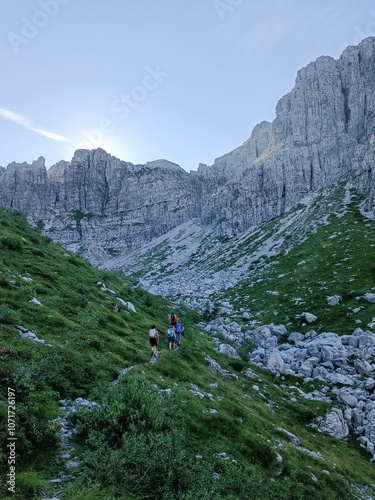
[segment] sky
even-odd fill
[[[214,159],[234,149],[250,137],[253,127],[262,120],[273,121],[278,100],[293,88],[297,71],[323,54],[337,58],[346,46],[355,45],[368,36],[375,36],[375,4],[368,0],[189,0],[2,0],[0,23],[1,76],[0,81],[0,166],[6,166],[13,161],[29,163],[43,155],[48,168],[58,161],[71,159],[75,149],[101,147],[118,158],[138,165],[161,158],[181,165],[186,170],[197,170],[199,163],[213,164]]]

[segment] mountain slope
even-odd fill
[[[0,256],[1,284],[0,294],[1,382],[1,415],[5,422],[7,411],[7,387],[15,389],[17,421],[16,492],[7,494],[5,479],[1,481],[2,498],[32,499],[57,493],[60,499],[100,499],[183,498],[187,499],[308,498],[375,498],[371,488],[373,467],[355,439],[341,441],[317,432],[309,425],[316,416],[323,415],[331,405],[323,401],[309,401],[299,394],[291,401],[295,378],[284,377],[283,383],[272,374],[253,367],[255,379],[246,378],[244,374],[249,365],[246,361],[231,358],[216,351],[211,336],[195,326],[200,316],[185,309],[178,309],[186,330],[180,350],[170,353],[162,336],[157,363],[150,363],[146,337],[150,324],[155,323],[161,332],[165,331],[171,304],[142,290],[133,288],[115,274],[97,270],[29,228],[22,216],[1,210]],[[35,333],[45,344],[22,337],[15,324]],[[208,358],[216,360],[225,372],[214,374],[209,368]],[[7,452],[3,447],[0,459],[3,472],[9,471]],[[302,445],[293,444],[281,428],[296,435]],[[132,367],[114,386],[109,384],[118,378],[120,371]],[[2,443],[8,436],[4,426],[1,431]],[[308,384],[300,387],[306,393],[313,390]],[[80,400],[72,401],[79,397],[94,401],[97,405]],[[116,297],[132,302],[124,306]],[[63,449],[70,457],[62,457],[59,444]],[[47,483],[52,477],[63,482]],[[315,390],[323,384],[314,380]],[[60,399],[60,420],[54,421],[58,413]],[[76,427],[76,437],[68,430]]]

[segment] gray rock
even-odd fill
[[[209,364],[208,368],[211,371],[215,374],[219,374],[225,377],[226,378],[238,378],[238,376],[234,374],[232,374],[226,370],[220,367],[220,365],[213,359],[208,356],[204,358]]]
[[[66,463],[65,465],[67,469],[74,468],[78,467],[79,466],[79,462],[71,460],[67,462]]]
[[[283,459],[279,453],[276,454],[276,459],[278,463],[280,463],[284,460]]]
[[[347,408],[344,412],[344,418],[347,422],[351,423],[352,417],[352,412],[351,408]]]
[[[308,312],[303,312],[299,317],[308,323],[312,323],[314,322],[318,319],[317,316],[314,315]]]
[[[301,444],[299,440],[295,435],[288,431],[282,428],[277,428],[278,431],[281,432],[287,436],[292,443],[293,444],[297,446],[300,446]]]
[[[374,355],[375,343],[375,336],[372,332],[368,331],[367,331],[358,336],[358,348],[363,350],[367,350],[368,354],[370,355]]]
[[[371,390],[375,389],[375,381],[374,379],[370,377],[365,381],[364,388],[369,391],[373,391]]]
[[[313,369],[312,376],[314,378],[316,378],[320,380],[325,380],[328,372],[327,371],[323,366],[319,365],[319,366]]]
[[[298,369],[298,373],[304,377],[311,377],[313,372],[313,366],[309,363],[306,361],[301,364],[301,365]]]
[[[33,303],[39,306],[42,306],[42,304],[38,299],[34,298],[33,297],[30,301],[29,299],[29,302]]]
[[[287,333],[286,327],[283,325],[274,325],[272,322],[268,327],[272,335],[273,335],[279,338]]]
[[[135,307],[132,303],[128,301],[124,301],[124,300],[118,297],[117,296],[117,300],[125,307],[131,310],[132,312],[136,313],[136,311]],[[113,293],[115,293],[114,291]]]
[[[353,410],[352,414],[352,418],[353,426],[356,428],[360,428],[358,427],[362,426],[363,420],[363,415],[361,411],[357,410]]]
[[[265,356],[264,363],[265,367],[274,372],[280,372],[282,371],[284,366],[284,362],[278,350],[276,349],[272,349],[268,351],[267,351]]]
[[[257,377],[255,373],[249,368],[248,368],[244,375],[245,375],[246,379],[247,378],[253,379]]]
[[[294,332],[290,334],[288,338],[288,341],[297,343],[295,342],[303,341],[305,337],[303,334],[296,332]]]
[[[362,297],[364,300],[370,303],[375,303],[375,293],[365,293]]]
[[[342,298],[342,297],[338,295],[333,295],[335,296],[331,296],[327,297],[327,301],[328,305],[334,306],[335,305],[339,304],[339,303]]]
[[[319,425],[318,430],[321,432],[326,433],[338,439],[342,439],[346,438],[349,434],[349,430],[347,425],[343,417],[342,410],[334,408],[329,412],[327,413],[322,423]]]
[[[352,386],[354,385],[354,381],[348,376],[344,375],[334,372],[335,373],[328,373],[326,377],[326,380],[330,383],[335,385]]]
[[[371,442],[375,445],[375,410],[372,410],[367,414],[366,418],[365,431],[365,435],[369,440]]]
[[[362,374],[360,375],[371,376],[372,373],[373,375],[373,370],[371,365],[366,360],[360,359],[355,359],[354,362],[354,366],[358,373]]]
[[[232,358],[237,359],[241,359],[234,348],[228,344],[220,344],[218,350],[218,352],[225,354]]]
[[[253,335],[256,345],[264,348],[265,340],[272,335],[270,329],[266,326],[260,326],[262,327],[258,327],[253,331]]]
[[[349,407],[353,408],[357,407],[358,403],[358,402],[357,398],[350,393],[345,390],[341,390],[339,394],[339,398],[344,404],[349,406]]]

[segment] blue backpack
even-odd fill
[[[169,338],[174,338],[175,334],[174,336],[174,332],[172,328],[169,328],[167,332],[168,339]]]
[[[182,325],[179,323],[177,323],[176,326],[176,333],[181,333],[182,329]]]

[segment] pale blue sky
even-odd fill
[[[102,147],[123,160],[139,163],[164,158],[179,164],[187,170],[196,170],[199,162],[211,164],[215,158],[232,150],[249,137],[253,127],[262,120],[273,120],[276,102],[293,87],[297,70],[321,55],[339,56],[345,45],[354,45],[367,36],[375,36],[375,5],[369,0],[143,0],[2,0],[0,23],[0,48],[2,67],[0,86],[0,165],[5,166],[12,161],[31,161],[41,155],[45,156],[48,167],[61,159],[70,159],[76,145]]]

